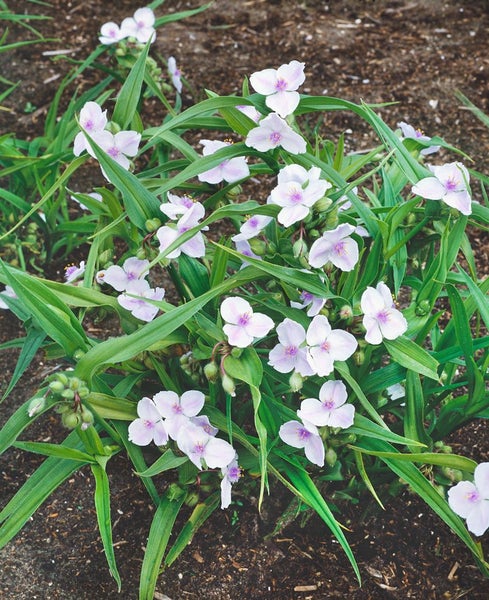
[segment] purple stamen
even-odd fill
[[[269,137],[270,140],[273,145],[277,145],[280,143],[282,135],[278,132],[272,132]]]

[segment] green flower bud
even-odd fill
[[[88,424],[93,424],[94,420],[94,416],[92,412],[85,407],[83,407],[81,412],[80,415],[82,422]]]
[[[264,241],[257,238],[253,238],[249,240],[250,247],[251,249],[256,255],[261,256],[265,255],[267,251],[267,245]]]
[[[325,456],[325,462],[331,467],[332,467],[336,464],[337,460],[337,455],[336,451],[332,448],[328,448],[326,451]]]
[[[429,301],[429,300],[424,299],[426,300],[423,300],[416,306],[415,313],[418,316],[423,316],[427,315],[430,311],[431,309],[431,305]]]
[[[241,357],[243,350],[242,348],[234,347],[233,347],[231,351],[231,355],[235,358],[238,359]]]
[[[28,406],[28,413],[29,419],[36,415],[40,413],[44,409],[46,402],[45,397],[41,396],[42,397],[36,397],[31,400]]]
[[[195,492],[188,494],[188,495],[185,501],[185,505],[191,508],[195,507],[199,501],[199,494],[196,492]]]
[[[234,185],[227,193],[227,197],[232,200],[236,198],[242,193],[242,189],[241,185]]]
[[[354,317],[353,316],[353,312],[352,307],[348,305],[343,305],[340,309],[338,313],[339,318],[343,320],[349,320]]]
[[[324,197],[320,199],[313,205],[313,210],[317,212],[317,213],[321,213],[325,211],[331,206],[332,202],[331,198]]]
[[[73,354],[73,359],[77,361],[78,361],[84,356],[86,352],[85,351],[81,349],[77,349]]]
[[[300,237],[293,245],[293,254],[295,258],[297,258],[304,255],[308,252],[308,247],[305,241],[301,238]]]
[[[65,385],[60,381],[57,380],[55,381],[50,382],[49,387],[50,391],[56,394],[58,394],[62,393],[65,389]]]
[[[204,367],[204,374],[208,381],[213,383],[217,380],[219,372],[218,366],[217,366],[215,362],[208,362]]]
[[[224,391],[233,397],[235,397],[236,393],[235,392],[235,385],[234,381],[230,376],[225,373],[223,374],[221,378],[221,384]]]
[[[74,400],[75,396],[75,392],[73,390],[69,389],[65,389],[61,394],[61,396],[67,400]]]
[[[365,360],[365,353],[361,350],[357,350],[353,355],[353,359],[356,365],[359,366],[363,365]]]
[[[295,371],[291,374],[291,375],[289,379],[289,385],[291,389],[292,392],[298,392],[302,389],[303,385],[303,378],[301,374]]]
[[[71,379],[70,377],[69,387],[71,390],[76,391],[80,388],[81,382],[81,380],[77,377],[72,377]]]
[[[444,466],[441,470],[444,476],[454,483],[457,483],[463,480],[463,472],[458,469],[453,468]]]
[[[78,391],[78,394],[81,400],[86,399],[90,394],[90,390],[85,386],[81,386]]]
[[[151,218],[153,219],[147,219],[145,223],[145,227],[148,232],[151,233],[155,231],[160,228],[162,224],[160,219],[156,218]]]
[[[79,425],[81,424],[82,420],[80,415],[72,412],[62,413],[62,422],[65,427],[69,429],[74,429]]]

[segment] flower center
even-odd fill
[[[292,202],[297,204],[302,202],[303,200],[303,195],[301,190],[295,189],[294,189],[290,195],[290,199]]]
[[[146,419],[143,422],[145,429],[153,429],[155,424],[151,421]]]
[[[241,476],[241,468],[237,465],[232,467],[228,469],[227,475],[228,479],[233,483],[238,481]]]
[[[333,409],[335,405],[333,400],[327,400],[322,403],[324,408],[329,411]]]
[[[172,407],[172,409],[173,413],[178,414],[179,414],[183,413],[183,409],[180,404],[175,403]]]
[[[451,178],[448,178],[445,184],[445,186],[446,190],[450,192],[456,190],[458,186],[458,182],[457,181],[454,177],[449,177]]]
[[[344,255],[345,253],[345,243],[344,241],[340,241],[335,244],[334,245],[333,249],[335,254],[338,255]]]
[[[320,348],[321,350],[329,353],[331,348],[330,347],[330,343],[326,340],[325,340],[320,344]]]
[[[251,316],[249,313],[245,313],[241,315],[238,320],[238,325],[243,326],[249,325],[248,324],[251,318]]]
[[[84,125],[84,129],[87,131],[92,131],[94,128],[94,124],[92,120],[90,119],[88,119],[85,123]]]
[[[119,156],[119,151],[117,147],[113,146],[107,150],[107,152],[109,155],[110,156],[115,159],[115,158]]]
[[[287,88],[287,81],[282,78],[281,78],[279,79],[278,79],[275,85],[275,88],[277,92],[285,91]]]
[[[300,428],[298,432],[299,438],[300,440],[305,441],[303,440],[308,440],[312,434],[305,428]]]
[[[285,348],[285,352],[286,356],[293,357],[297,355],[298,350],[297,346],[288,346]]]
[[[378,322],[382,324],[387,324],[389,319],[389,312],[385,309],[383,310],[378,312],[376,316]]]
[[[468,502],[475,503],[477,503],[480,499],[480,495],[478,491],[476,490],[470,491],[472,492],[467,493],[467,498]]]
[[[270,141],[273,145],[277,145],[280,143],[282,135],[278,132],[272,132],[269,137]]]

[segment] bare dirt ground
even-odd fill
[[[204,96],[203,87],[222,93],[240,92],[242,78],[258,69],[277,66],[294,58],[306,62],[307,79],[302,91],[371,103],[397,102],[378,111],[391,127],[403,120],[462,149],[474,159],[473,167],[487,174],[488,130],[454,98],[454,90],[459,89],[482,109],[489,113],[489,9],[486,1],[382,0],[246,0],[217,0],[211,8],[200,15],[161,29],[152,52],[155,57],[174,55],[195,93],[185,95],[186,104]],[[421,501],[405,491],[380,512],[367,497],[355,505],[342,506],[342,519],[362,572],[363,584],[360,589],[346,560],[324,525],[312,518],[302,529],[297,522],[265,541],[287,499],[276,486],[259,516],[253,499],[237,495],[238,502],[231,510],[219,512],[206,524],[175,566],[161,575],[156,600],[169,599],[307,599],[340,598],[356,600],[379,599],[484,599],[489,597],[489,583],[481,578],[469,553]],[[97,531],[92,498],[93,486],[89,471],[78,474],[53,495],[11,544],[0,551],[0,598],[20,600],[68,600],[136,598],[143,551],[151,517],[151,506],[137,477],[130,474],[127,461],[118,456],[109,466],[113,502],[114,538],[124,588],[119,595],[108,571]],[[22,83],[4,103],[11,112],[0,112],[0,131],[14,131],[18,137],[41,135],[46,111],[62,76],[69,67],[66,60],[55,60],[47,52],[66,48],[71,58],[82,59],[95,47],[100,25],[109,20],[120,21],[140,6],[132,1],[53,0],[48,8],[21,0],[8,0],[8,8],[52,16],[52,20],[36,24],[45,35],[59,40],[0,55],[1,75]],[[39,459],[13,450],[0,457],[0,504],[4,504],[39,463]],[[366,127],[350,114],[336,113],[324,116],[324,132],[334,140],[344,131],[350,151],[371,146],[373,140]],[[489,430],[484,421],[462,429],[452,441],[455,451],[479,460],[489,460]],[[46,369],[41,356],[14,394],[0,406],[0,422],[4,422],[14,409],[34,392]],[[28,436],[38,440],[59,439],[59,423],[53,416],[36,425]],[[4,310],[0,315],[0,341],[22,335],[15,318]],[[14,365],[12,352],[0,353],[0,383],[3,390]],[[194,8],[200,1],[168,0],[156,13]],[[480,263],[487,272],[489,242],[485,234],[473,233],[480,250]],[[159,117],[150,101],[144,112],[149,123]],[[28,33],[13,28],[8,41],[27,37]],[[91,84],[89,72],[78,82],[82,87]]]

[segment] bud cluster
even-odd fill
[[[94,421],[93,413],[81,402],[89,397],[90,391],[84,381],[74,376],[69,376],[65,373],[57,373],[50,381],[48,388],[51,394],[58,397],[61,400],[56,409],[61,416],[63,425],[69,429],[73,429],[80,426],[85,429],[92,425]]]

